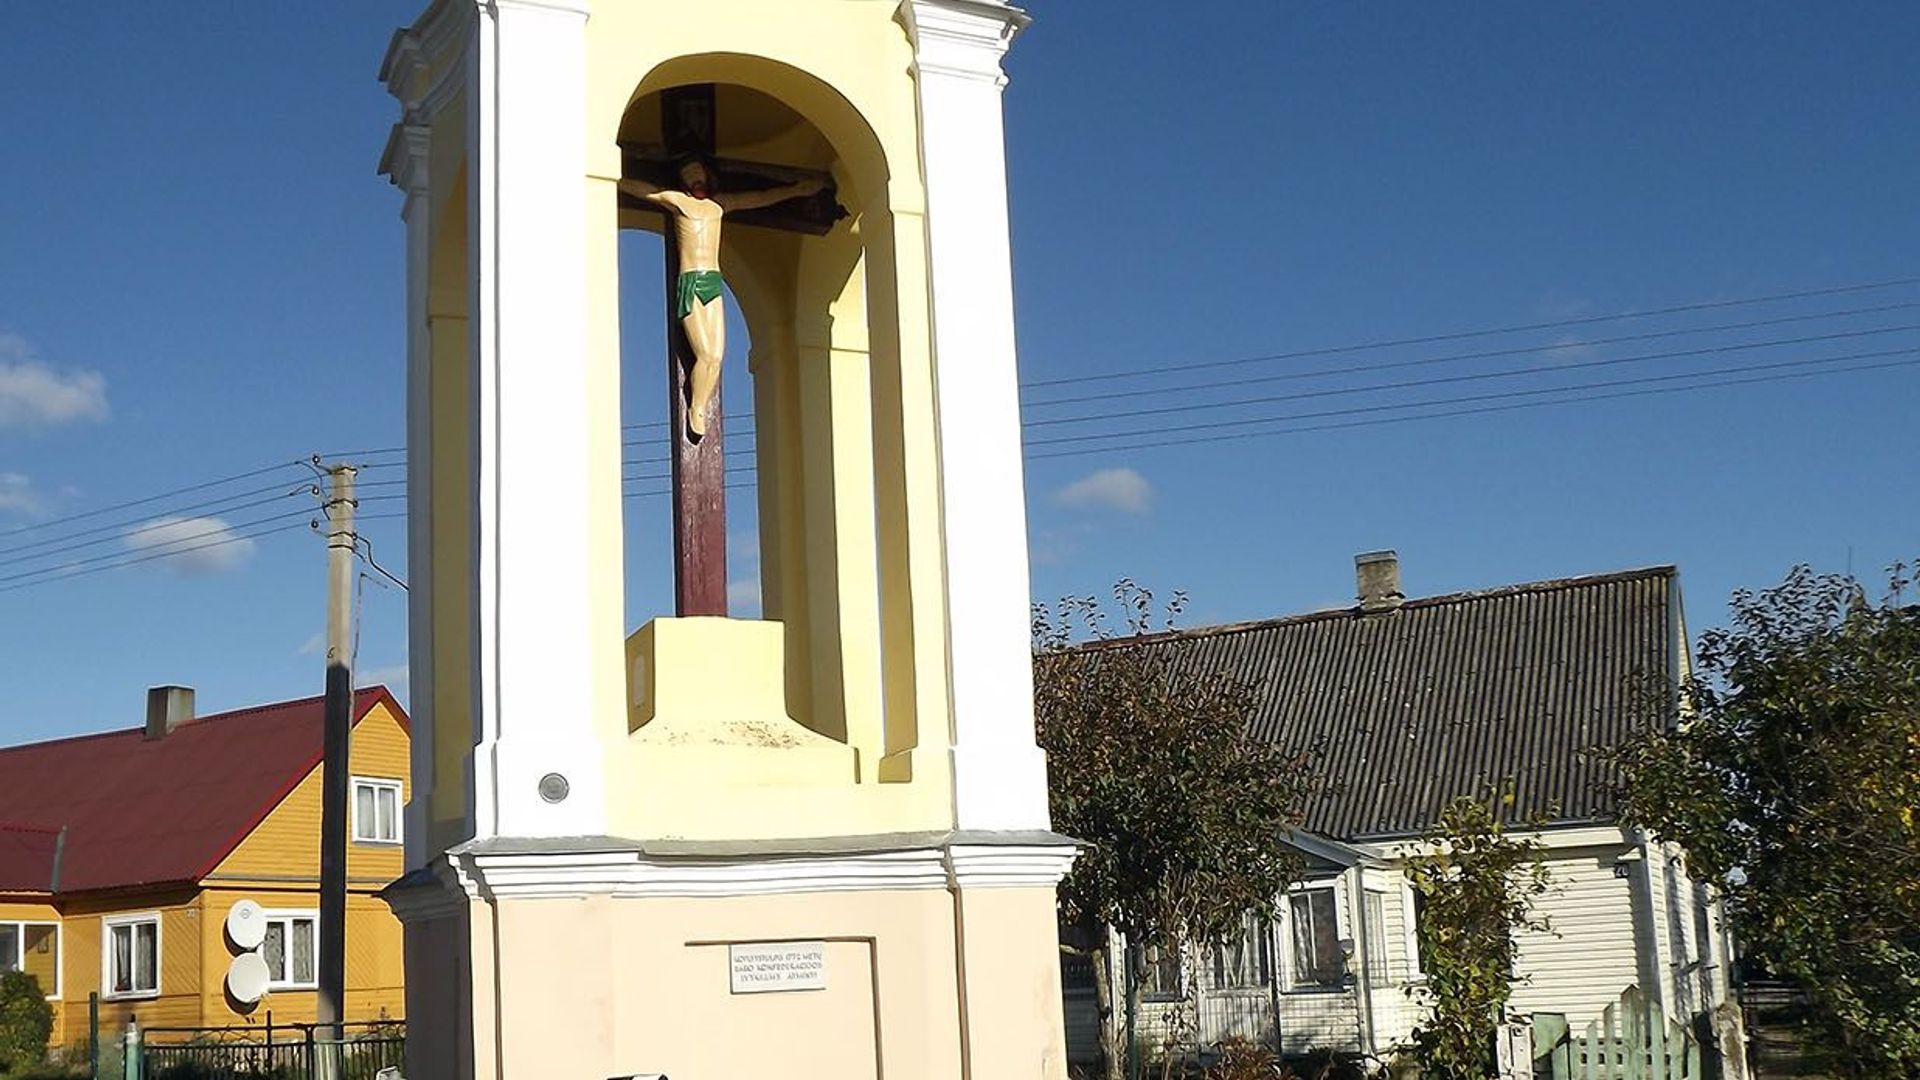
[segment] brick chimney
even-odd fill
[[[145,737],[148,741],[162,739],[182,724],[194,720],[195,692],[189,687],[168,685],[149,688],[147,695],[147,705]]]
[[[1359,554],[1354,559],[1359,606],[1362,613],[1380,613],[1396,611],[1406,599],[1401,589],[1400,573],[1397,553],[1391,549]]]

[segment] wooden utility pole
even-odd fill
[[[354,529],[355,468],[338,464],[326,470],[331,484],[326,498],[328,578],[326,671],[325,689],[318,953],[317,1035],[338,1044],[344,1005],[348,804],[350,795],[350,736],[352,721],[352,602],[357,538]],[[322,1080],[333,1076],[334,1055],[322,1054]]]

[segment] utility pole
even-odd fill
[[[344,1004],[348,804],[350,795],[350,736],[352,721],[352,601],[357,537],[354,531],[355,468],[337,464],[325,470],[330,482],[326,501],[328,578],[326,662],[318,952],[317,1035],[332,1042],[317,1060],[321,1080],[330,1080],[335,1075]]]

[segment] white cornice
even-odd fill
[[[950,885],[957,889],[1024,887],[1053,888],[1067,874],[1078,853],[1077,847],[1062,845],[957,845],[947,849],[945,861]]]
[[[477,886],[460,868],[457,863],[444,857],[431,864],[429,869],[417,872],[387,888],[379,894],[402,923],[430,921],[460,914],[479,896]]]
[[[999,63],[1015,36],[1032,21],[1024,10],[995,0],[902,0],[897,13],[915,47],[915,71],[920,74],[934,74],[1004,85],[1006,77]]]
[[[1070,844],[995,844],[979,843],[880,851],[794,855],[656,856],[635,849],[453,852],[435,861],[431,881],[424,873],[388,892],[388,900],[402,920],[437,917],[458,909],[471,899],[576,898],[597,895],[652,898],[729,897],[848,892],[1032,887],[1053,888],[1069,869],[1078,850]]]

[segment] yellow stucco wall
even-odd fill
[[[620,137],[647,134],[651,94],[671,85],[708,81],[765,95],[779,104],[735,95],[727,131],[764,126],[770,133],[753,146],[722,146],[723,151],[831,169],[850,216],[825,238],[792,238],[746,228],[730,234],[721,258],[753,337],[765,609],[786,625],[787,712],[799,723],[856,749],[856,775],[831,787],[770,786],[755,779],[779,767],[694,778],[670,800],[629,778],[644,771],[645,742],[613,738],[608,780],[610,828],[625,835],[768,836],[902,831],[951,827],[942,574],[936,534],[939,512],[917,119],[910,43],[887,5],[743,0],[728,20],[657,20],[640,4],[598,10],[588,25],[587,147],[590,237],[587,309],[591,368],[615,376],[619,369],[617,226],[659,228],[657,219],[615,210]],[[611,495],[597,502],[595,561],[618,575],[619,500]],[[627,704],[628,672],[596,652],[596,700]],[[925,767],[912,766],[918,747],[939,755]],[[785,109],[805,121],[798,130],[778,122]]]

